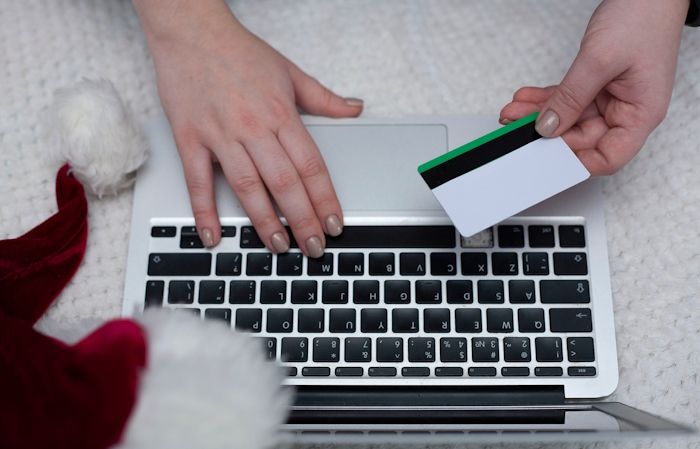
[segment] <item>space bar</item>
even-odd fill
[[[341,235],[337,237],[326,237],[326,248],[454,248],[456,244],[455,228],[451,226],[345,226]]]

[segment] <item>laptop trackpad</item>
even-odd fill
[[[441,210],[440,205],[417,172],[418,165],[447,151],[447,127],[443,125],[306,125],[323,155],[342,206],[345,213],[357,211]]]

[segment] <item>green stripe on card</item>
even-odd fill
[[[538,115],[538,111],[531,114],[493,131],[492,132],[463,145],[431,160],[418,166],[418,172],[422,174],[426,171],[452,159],[463,154],[514,130],[535,121]]]

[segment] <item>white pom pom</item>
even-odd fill
[[[147,146],[141,133],[132,121],[121,98],[111,82],[106,80],[94,81],[86,79],[72,87],[57,90],[47,114],[48,134],[53,141],[51,147],[53,159],[62,162],[69,162],[75,175],[88,190],[101,197],[105,194],[114,194],[133,183],[136,171],[147,158]]]
[[[283,373],[280,367],[266,360],[259,342],[247,335],[235,333],[221,323],[203,322],[192,317],[165,311],[148,311],[137,320],[145,327],[148,343],[148,359],[146,373],[142,376],[136,407],[132,414],[119,449],[140,449],[149,448],[188,449],[196,448],[219,449],[261,449],[278,444],[279,426],[285,421],[292,392],[289,388],[282,388]]]

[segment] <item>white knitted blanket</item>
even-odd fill
[[[249,0],[233,2],[233,8],[245,24],[313,75],[343,95],[365,98],[367,116],[445,113],[496,114],[519,86],[558,83],[576,53],[581,35],[596,3],[590,0],[434,1]],[[700,363],[700,176],[700,29],[685,29],[673,99],[666,121],[654,132],[640,155],[621,172],[605,180],[607,222],[620,366],[620,383],[613,399],[700,427],[700,392],[698,374]],[[159,109],[151,61],[133,8],[128,0],[0,0],[0,239],[20,235],[55,212],[54,183],[56,167],[44,163],[45,142],[40,135],[41,112],[50,101],[54,90],[86,77],[111,79],[141,122]],[[85,260],[77,275],[49,312],[49,316],[66,324],[82,318],[107,318],[119,315],[124,276],[132,192],[128,191],[113,199],[90,199],[90,236]],[[566,447],[610,447],[699,448],[700,438],[667,441],[570,445]]]

